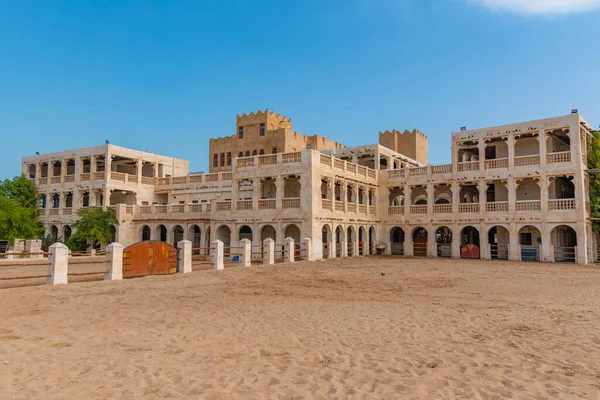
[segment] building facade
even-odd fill
[[[241,239],[248,238],[258,247],[268,237],[281,245],[288,236],[297,241],[310,236],[316,258],[342,257],[380,253],[395,255],[587,263],[595,260],[596,248],[591,229],[586,158],[592,135],[592,127],[578,114],[484,129],[459,131],[452,134],[452,164],[427,165],[427,137],[418,131],[380,133],[380,144],[347,147],[319,136],[299,136],[291,130],[291,120],[268,112],[238,117],[237,129],[244,128],[242,137],[211,139],[211,173],[190,174],[187,161],[130,150],[111,145],[23,158],[23,172],[35,181],[41,195],[40,216],[49,233],[65,241],[78,208],[93,205],[114,208],[120,224],[114,228],[115,239],[124,245],[151,239],[175,243],[183,239],[190,239],[195,247],[209,247],[212,239],[219,239],[228,247],[235,248]],[[253,140],[261,137],[261,124],[265,124],[264,139]],[[256,154],[247,154],[252,144],[256,147]]]

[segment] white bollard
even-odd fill
[[[178,253],[178,273],[188,273],[192,272],[192,242],[188,240],[183,240],[177,243]]]
[[[349,257],[348,256],[348,244],[346,240],[342,240],[340,243],[341,247],[341,258]]]
[[[295,246],[294,239],[290,237],[289,237],[284,240],[285,244],[283,249],[287,252],[284,255],[285,262],[293,263],[295,260]]]
[[[242,253],[240,259],[242,266],[246,267],[250,267],[251,265],[251,258],[252,242],[248,239],[242,239],[240,242],[242,249]]]
[[[212,252],[213,265],[213,269],[220,270],[224,270],[223,242],[217,239],[216,239],[211,242],[212,246],[211,252]]]
[[[122,268],[123,264],[123,247],[121,244],[114,242],[109,245],[106,250],[106,258],[107,262],[106,271],[104,277],[105,280],[122,280],[123,278]]]
[[[69,249],[63,243],[55,243],[49,247],[49,255],[47,273],[51,277],[47,278],[46,283],[51,285],[68,284],[68,267]]]
[[[271,265],[274,264],[274,240],[270,238],[268,238],[264,240],[263,245],[263,264]]]
[[[309,261],[315,261],[315,258],[313,254],[312,243],[312,239],[308,237],[307,237],[302,240],[302,241],[304,245],[306,254],[306,259]]]

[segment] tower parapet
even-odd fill
[[[379,144],[393,150],[410,158],[418,161],[424,164],[428,163],[428,137],[420,131],[416,129],[412,131],[406,130],[402,132],[395,129],[391,130],[392,131],[379,132]]]

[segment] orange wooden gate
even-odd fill
[[[137,277],[151,275],[172,274],[177,272],[177,249],[163,242],[157,241],[144,241],[128,247],[123,250],[123,277]]]

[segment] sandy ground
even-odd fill
[[[83,282],[60,287],[44,286],[0,289],[0,399],[18,398],[96,398],[307,399],[312,398],[457,399],[600,399],[600,268],[565,265],[389,258],[358,258],[354,259],[196,272],[184,275],[146,277],[117,282]]]

